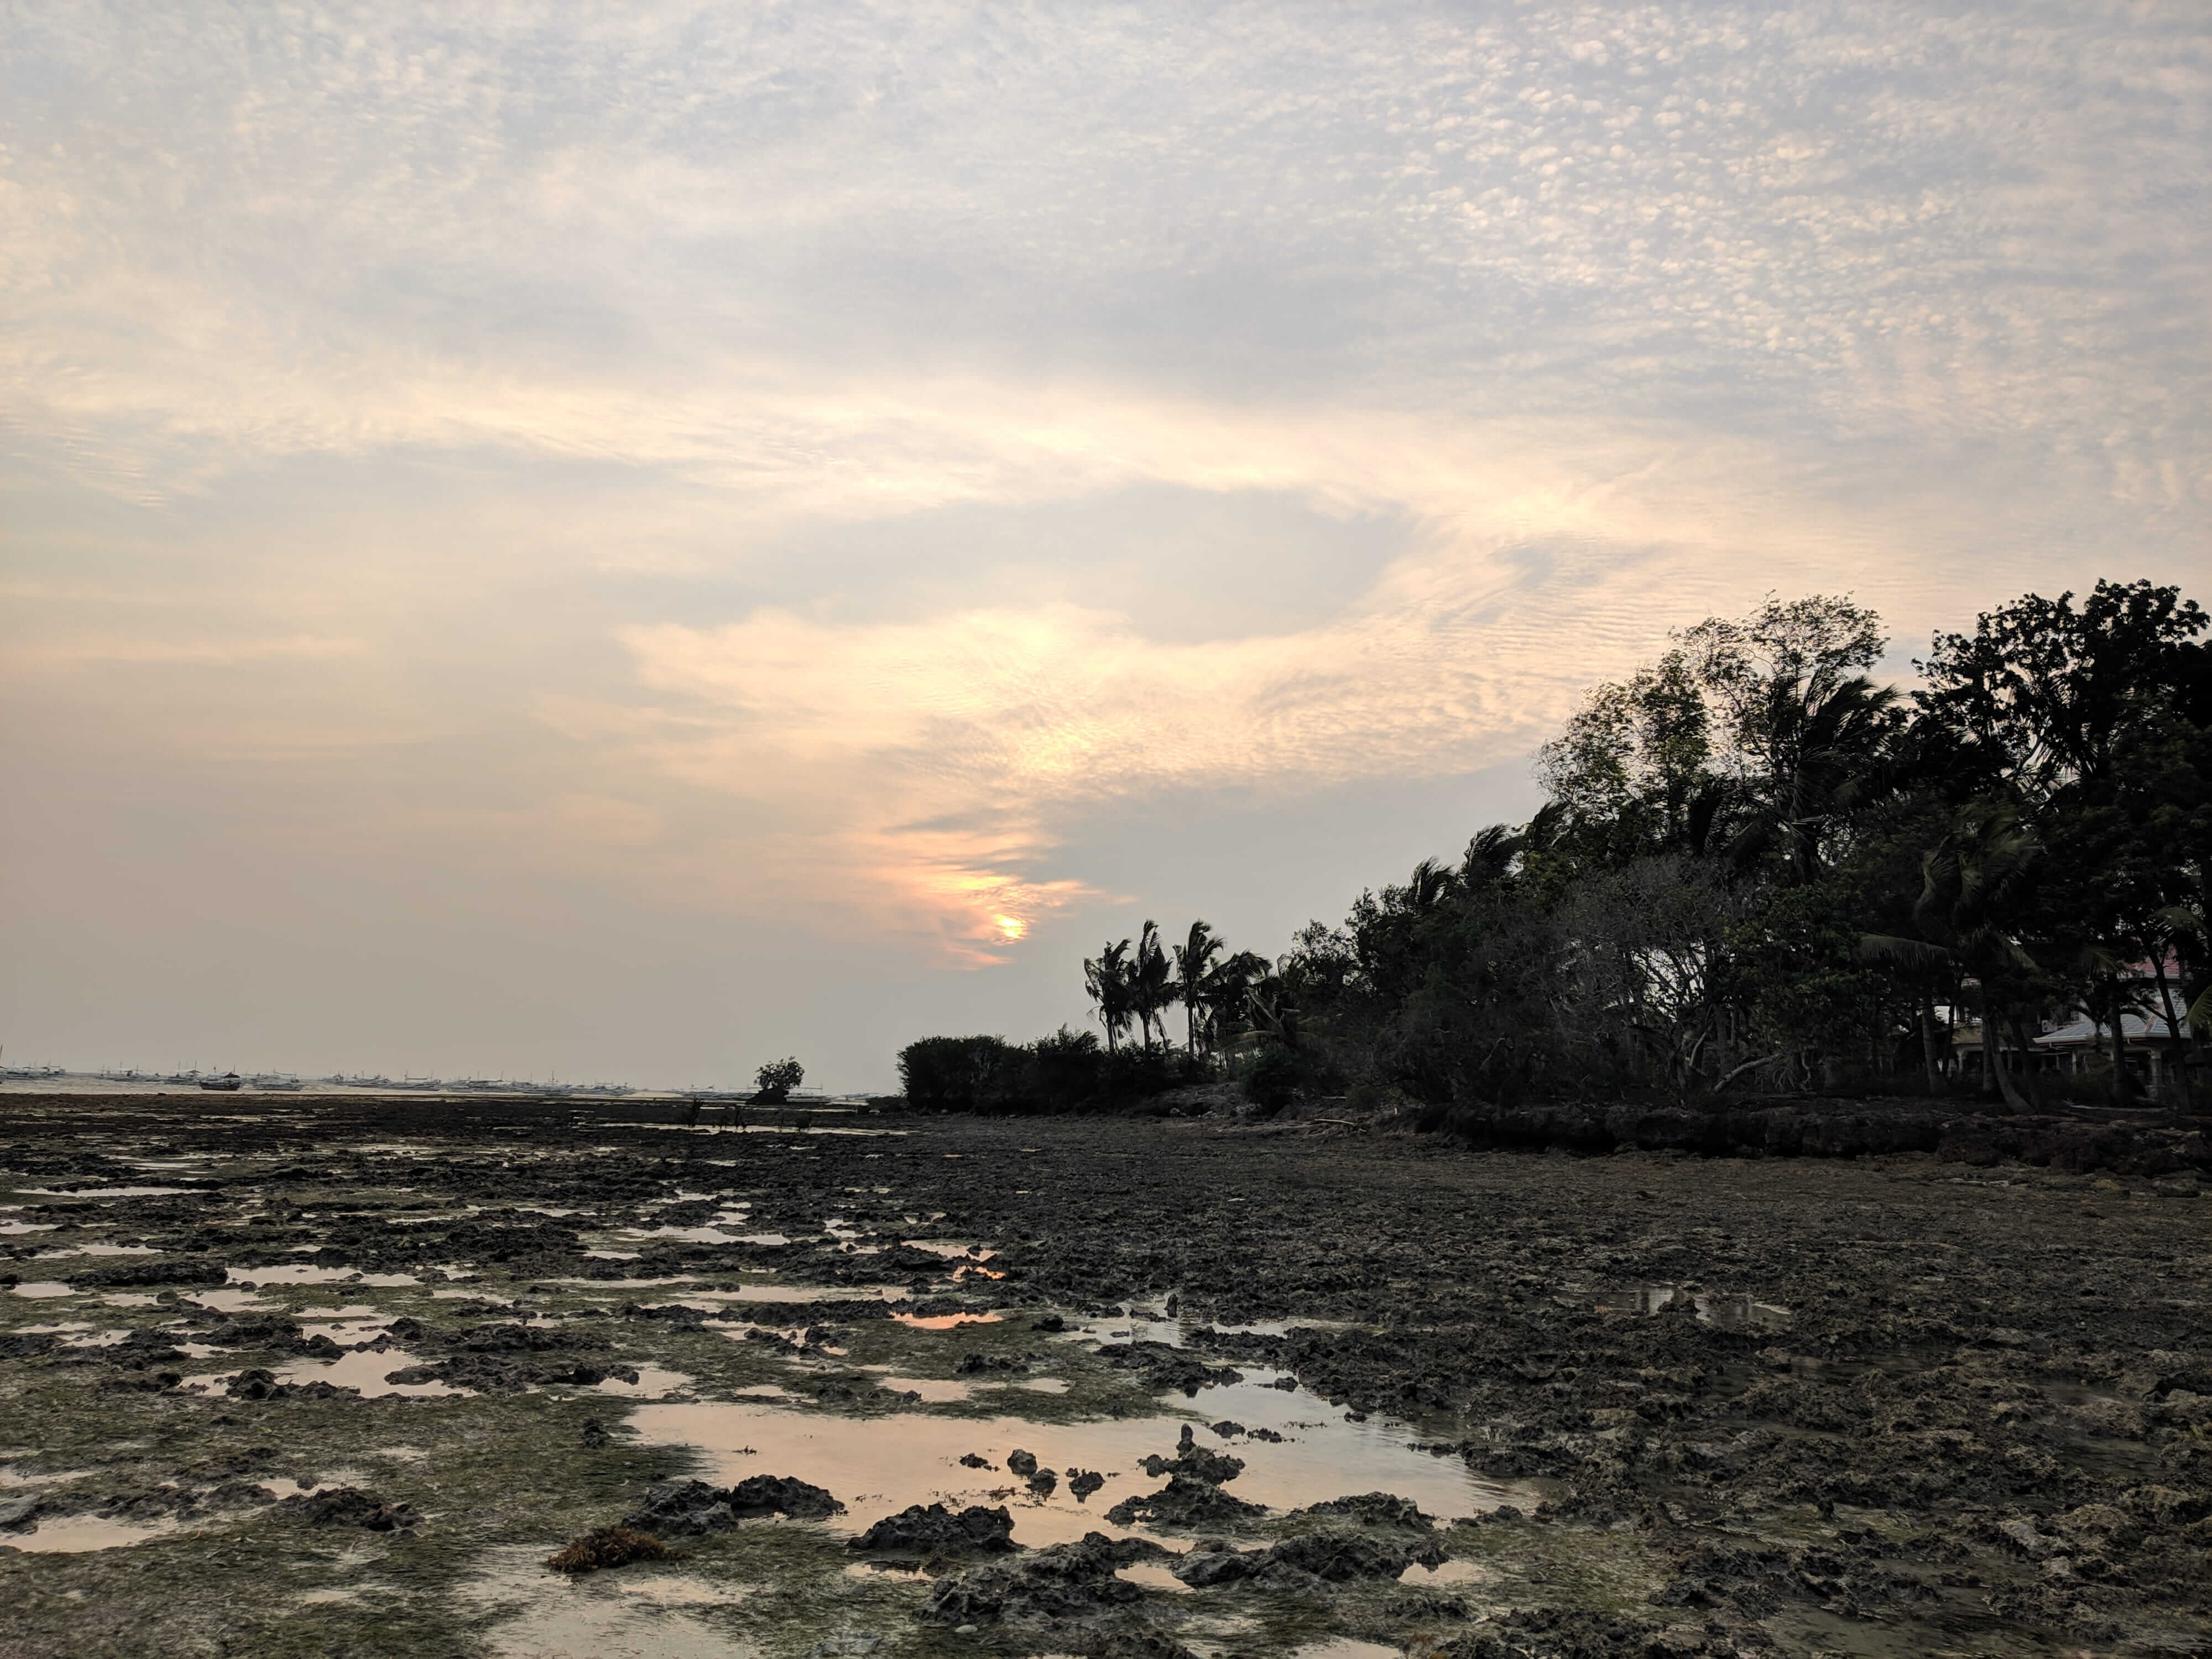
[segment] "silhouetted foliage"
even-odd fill
[[[1413,1103],[1416,1121],[1448,1121],[1456,1106],[1594,1091],[1702,1095],[1733,1089],[1984,1090],[2018,1108],[2055,1089],[2123,1101],[2138,1088],[2121,1021],[2152,1019],[2169,1100],[2185,1104],[2212,1011],[2212,653],[2204,611],[2171,586],[2100,581],[2088,598],[2024,596],[1934,641],[1909,696],[1869,678],[1886,644],[1878,617],[1848,599],[1812,596],[1682,629],[1654,665],[1595,689],[1536,763],[1548,799],[1528,823],[1480,830],[1456,862],[1425,859],[1401,882],[1360,894],[1342,924],[1310,923],[1276,961],[1229,948],[1201,921],[1170,952],[1152,921],[1084,965],[1107,1042],[1067,1031],[1024,1048],[989,1038],[927,1040],[902,1056],[914,1103],[983,1110],[1058,1110],[1127,1104],[1196,1076],[1231,1077],[1262,1110],[1308,1094]],[[2104,1050],[2094,1071],[2055,1075],[2033,1039],[2051,1025],[2086,1016]],[[1182,1054],[1170,1048],[1163,1011],[1179,1000],[1188,1020]]]
[[[804,1083],[805,1067],[793,1056],[763,1064],[757,1072],[757,1092],[753,1097],[754,1103],[780,1103],[787,1101],[793,1091]]]

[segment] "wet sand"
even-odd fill
[[[1559,1656],[1591,1654],[2138,1655],[2212,1652],[2212,1215],[2189,1178],[2130,1180],[1905,1155],[1838,1161],[1471,1152],[1436,1140],[1199,1122],[815,1118],[813,1128],[689,1129],[656,1102],[262,1101],[11,1098],[0,1178],[0,1651],[7,1654],[741,1655]],[[725,1491],[757,1474],[805,1480],[845,1506],[826,1518],[723,1518],[665,1560],[565,1579],[541,1564],[566,1540],[636,1514],[675,1480]],[[927,1504],[1006,1512],[1013,1552],[855,1550],[878,1520]]]

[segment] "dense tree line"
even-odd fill
[[[1202,922],[1168,946],[1153,923],[1085,963],[1085,981],[1107,1039],[1067,1031],[1024,1048],[1000,1043],[990,1086],[933,1091],[927,1043],[902,1055],[911,1097],[1020,1109],[1103,1103],[1198,1077],[1237,1076],[1255,1098],[1277,1103],[1300,1091],[1400,1098],[1440,1120],[1455,1103],[1609,1091],[1690,1096],[1737,1090],[1989,1091],[2017,1108],[2057,1091],[2122,1101],[2138,1092],[2146,1038],[2174,1104],[2204,1073],[2197,1047],[2212,1015],[2212,656],[2203,611],[2168,586],[2101,582],[2086,599],[2025,596],[1934,640],[1909,693],[1869,677],[1886,644],[1877,617],[1846,599],[1808,597],[1680,630],[1659,659],[1622,682],[1597,686],[1537,763],[1547,802],[1527,823],[1481,830],[1455,862],[1424,861],[1404,881],[1361,894],[1341,925],[1310,924],[1277,962],[1228,950]],[[2100,1062],[2060,1077],[2039,1060],[2038,1032],[2077,1013],[2094,1022]],[[1978,1053],[1957,1058],[1960,1026],[1979,1030]],[[1186,1014],[1177,1053],[1164,1014],[1178,1002]]]

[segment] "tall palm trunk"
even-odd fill
[[[1989,1004],[1985,987],[1982,1027],[1985,1067],[1995,1082],[2004,1102],[2014,1111],[2024,1113],[2028,1110],[2027,1104],[2002,1062],[1995,1010]]]
[[[2108,1002],[2111,1013],[2110,1051],[2113,1069],[2113,1101],[2115,1105],[2126,1104],[2134,1096],[2133,1080],[2126,1065],[2124,1030],[2124,1024],[2125,1004],[2119,981],[2116,978],[2110,982]]]

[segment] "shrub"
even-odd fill
[[[1261,1046],[1247,1063],[1241,1084],[1248,1097],[1265,1110],[1278,1111],[1293,1099],[1301,1079],[1301,1066],[1296,1054],[1283,1044],[1270,1042]]]

